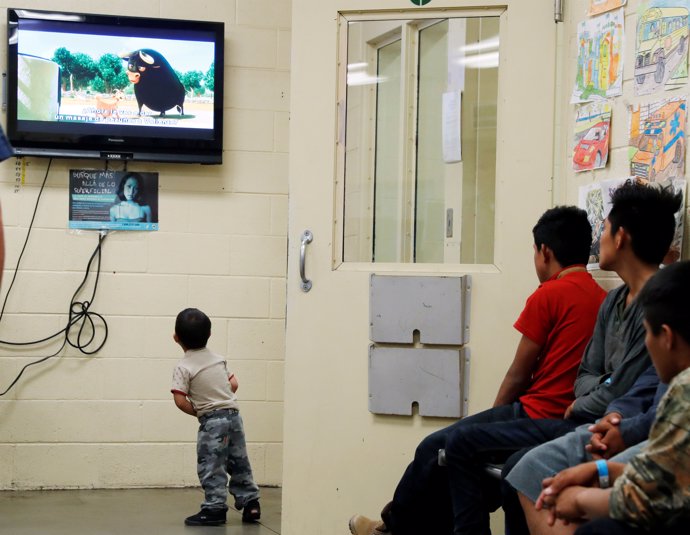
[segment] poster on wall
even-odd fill
[[[629,154],[631,174],[641,180],[664,183],[683,176],[685,160],[687,103],[685,96],[630,106],[629,137]]]
[[[589,0],[588,16],[593,16],[622,7],[627,3],[627,0]]]
[[[444,92],[442,98],[442,137],[443,143],[442,148],[444,163],[453,163],[462,161],[461,131],[462,113],[462,94],[460,91]]]
[[[579,23],[577,35],[577,68],[575,84],[571,98],[571,103],[581,103],[605,99],[622,94],[623,62],[624,20],[623,7],[586,20]]]
[[[689,4],[687,0],[654,0],[639,6],[635,39],[634,84],[636,95],[646,95],[665,90],[678,88],[686,84],[688,80],[688,24]]]
[[[572,164],[575,172],[587,171],[605,167],[608,159],[611,112],[611,105],[607,102],[602,103],[593,103],[582,105],[577,107],[575,122],[574,144]]]
[[[116,230],[158,230],[158,173],[102,170],[70,170],[69,229]]]

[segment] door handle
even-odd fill
[[[313,239],[313,233],[309,230],[305,230],[301,236],[300,257],[300,267],[301,287],[304,292],[309,292],[312,287],[312,281],[306,278],[305,271],[306,252],[306,248],[307,244],[311,243]]]

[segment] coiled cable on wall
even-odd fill
[[[91,355],[99,351],[105,345],[108,335],[108,328],[106,320],[102,315],[90,310],[96,295],[101,269],[101,261],[102,245],[107,236],[107,232],[101,231],[98,236],[98,243],[88,262],[83,279],[70,300],[68,312],[68,319],[65,327],[53,334],[37,340],[22,342],[0,340],[0,344],[18,347],[22,347],[40,344],[60,336],[64,336],[62,343],[55,352],[25,365],[12,382],[0,395],[4,396],[15,386],[28,367],[39,364],[59,355],[68,344],[86,355]],[[0,321],[2,321],[8,299],[14,285],[22,258],[26,249],[33,226],[39,204],[48,176],[52,159],[48,164],[43,182],[39,191],[28,231],[15,268],[14,273],[0,312]],[[94,281],[90,299],[82,301],[78,301],[78,296],[86,287],[94,260],[97,262]],[[96,335],[99,325],[103,328],[102,339],[97,343]]]

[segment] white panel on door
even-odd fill
[[[465,349],[437,349],[390,348],[371,345],[369,355],[369,411],[379,414],[412,415],[413,404],[418,404],[420,416],[449,417],[458,418],[466,414],[466,394],[462,379],[465,375]]]
[[[413,331],[418,331],[420,335],[419,341],[424,344],[463,345],[469,341],[469,311],[470,275],[456,277],[438,276],[429,277],[419,276],[383,276],[372,274],[370,281],[370,340],[379,343],[414,343]]]

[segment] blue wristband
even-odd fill
[[[607,461],[600,459],[601,460],[596,460],[596,464],[598,473],[599,481],[599,488],[605,489],[609,487],[610,482],[609,477],[609,473],[607,463]]]

